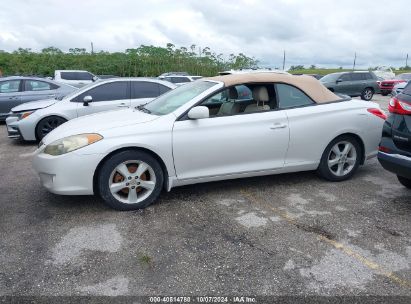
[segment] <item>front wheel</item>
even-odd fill
[[[160,165],[156,159],[148,153],[141,151],[124,151],[110,157],[102,166],[98,176],[98,190],[100,195],[107,205],[115,209],[124,211],[144,208],[153,203],[159,196],[163,187],[164,177],[162,169]]]
[[[36,132],[36,136],[39,141],[44,137],[50,132],[62,124],[66,122],[67,122],[67,120],[61,117],[57,116],[50,116],[45,118],[44,118],[37,124],[35,132]]]
[[[372,89],[370,88],[366,88],[362,91],[361,95],[361,99],[368,101],[370,101],[372,98],[374,93]]]
[[[411,179],[406,178],[401,176],[397,176],[398,179],[401,184],[406,187],[410,189],[411,189]]]
[[[343,181],[351,178],[359,166],[361,158],[361,150],[360,145],[357,140],[350,136],[340,136],[332,141],[326,148],[322,156],[318,170],[319,175],[325,179],[332,181]]]

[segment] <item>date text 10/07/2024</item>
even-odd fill
[[[220,296],[164,296],[158,297],[149,297],[149,302],[152,303],[256,303],[256,297],[240,296],[234,296],[230,297]]]

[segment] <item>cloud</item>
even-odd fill
[[[166,0],[139,1],[127,0],[108,1],[88,0],[57,1],[51,0],[26,0],[22,1],[10,1],[0,9],[0,49],[11,51],[20,47],[38,50],[48,46],[55,46],[67,51],[70,47],[81,47],[88,48],[92,40],[96,50],[121,51],[143,44],[150,44],[164,46],[169,42],[179,46],[189,46],[194,44],[203,48],[208,46],[217,53],[222,53],[227,57],[232,53],[241,53],[258,58],[264,66],[281,66],[283,51],[287,52],[287,66],[298,64],[324,66],[351,66],[356,51],[358,65],[364,67],[380,65],[403,66],[407,52],[411,54],[411,48],[408,43],[411,39],[411,33],[408,29],[408,2],[401,0],[396,1],[394,6],[389,8],[382,1],[362,0],[333,1],[329,0],[276,0],[205,1],[191,0],[176,1]]]

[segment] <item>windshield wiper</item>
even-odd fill
[[[138,108],[138,110],[146,113],[149,114],[152,112],[144,107],[147,103],[145,104],[143,104],[136,107],[137,110]]]

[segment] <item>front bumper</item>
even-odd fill
[[[9,116],[6,120],[7,131],[8,133],[8,137],[14,139],[20,139],[22,138],[20,130],[18,126],[18,118],[13,116]]]
[[[56,194],[71,195],[90,195],[94,194],[93,189],[93,181],[94,173],[100,161],[104,156],[99,154],[79,154],[74,151],[58,156],[52,156],[41,152],[44,146],[37,150],[33,159],[33,168],[39,175],[41,184],[49,191]]]
[[[396,154],[392,154],[386,153],[379,151],[378,154],[378,159],[383,168],[397,175],[407,178],[411,179],[411,157],[403,156],[405,155]]]

